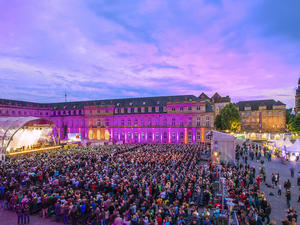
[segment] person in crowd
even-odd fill
[[[4,195],[10,210],[16,210],[19,224],[28,223],[26,204],[31,205],[30,209],[36,213],[41,211],[42,218],[54,216],[56,220],[67,224],[70,220],[73,225],[99,224],[104,225],[113,224],[117,225],[122,224],[156,224],[160,225],[179,224],[210,224],[215,224],[215,220],[220,219],[221,212],[213,208],[222,208],[222,203],[218,197],[215,185],[221,177],[225,177],[225,197],[233,199],[236,206],[237,216],[240,225],[260,223],[265,217],[268,222],[271,208],[260,189],[261,177],[256,178],[255,169],[250,167],[247,160],[251,147],[241,147],[238,152],[245,164],[238,164],[222,163],[218,165],[203,160],[207,154],[208,147],[205,143],[200,144],[182,144],[176,145],[168,144],[130,145],[90,147],[80,147],[69,150],[58,150],[50,152],[36,153],[24,156],[12,156],[0,165],[0,187],[4,187]]]

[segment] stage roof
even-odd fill
[[[28,123],[33,121],[42,120],[41,118],[35,117],[0,117],[0,153],[5,153],[6,149],[10,142],[12,138],[17,131]]]

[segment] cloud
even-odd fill
[[[300,5],[295,1],[262,1],[257,0],[249,1],[215,0],[164,1],[160,0],[97,1],[93,0],[83,1],[66,0],[40,1],[27,0],[26,4],[22,1],[13,0],[0,2],[0,74],[0,96],[6,98],[15,98],[45,102],[61,101],[67,88],[69,99],[75,100],[185,94],[199,95],[203,91],[211,95],[216,91],[223,95],[229,95],[235,100],[262,98],[276,98],[292,106],[294,101],[294,92],[300,70],[300,51],[298,29],[299,17]]]

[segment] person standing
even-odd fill
[[[277,188],[278,186],[278,194],[280,197],[282,192],[281,185],[281,184],[278,184]],[[299,197],[300,199],[300,196]]]
[[[267,222],[265,223],[269,224],[270,222],[271,207],[270,203],[267,203],[267,207],[265,209],[265,217],[267,220]]]
[[[291,177],[294,178],[294,167],[291,167],[290,170]]]
[[[288,209],[290,206],[291,194],[290,189],[287,189],[286,193],[286,197]]]
[[[16,211],[17,215],[18,225],[23,225],[23,209],[21,204],[17,204],[16,207]]]

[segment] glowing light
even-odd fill
[[[296,161],[296,156],[292,155],[291,157],[290,155],[290,161]]]

